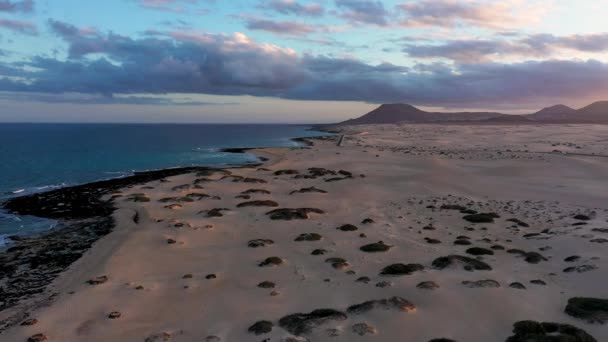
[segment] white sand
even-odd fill
[[[343,148],[332,142],[316,142],[312,149],[271,149],[255,152],[271,159],[264,167],[273,170],[232,169],[234,175],[264,179],[268,184],[236,183],[217,174],[199,190],[172,191],[175,186],[193,183],[197,175],[174,176],[166,183],[156,182],[124,191],[116,216],[118,224],[114,232],[99,242],[53,284],[51,291],[61,294],[51,306],[31,313],[40,323],[30,327],[15,327],[0,336],[1,341],[23,341],[37,333],[44,333],[50,341],[142,341],[152,335],[167,331],[173,341],[203,341],[212,334],[226,341],[280,341],[292,335],[276,324],[284,315],[328,308],[345,311],[348,306],[369,300],[401,296],[416,305],[416,312],[377,310],[340,321],[329,321],[304,336],[312,341],[425,341],[442,337],[460,341],[504,341],[511,333],[513,323],[522,319],[574,324],[601,341],[608,341],[608,328],[570,317],[563,312],[568,298],[578,296],[608,298],[606,244],[589,241],[598,238],[608,238],[608,233],[594,232],[592,228],[608,228],[608,157],[584,155],[608,155],[608,126],[451,126],[422,125],[400,126],[354,126]],[[430,265],[435,258],[452,254],[466,255],[465,249],[475,246],[487,248],[495,244],[540,253],[549,260],[530,265],[522,257],[499,250],[483,258],[494,270],[469,272],[459,269],[436,270]],[[274,208],[236,208],[239,193],[252,188],[269,190],[271,195],[253,194],[252,200],[273,199],[283,208],[320,208],[327,214],[311,214],[310,220],[272,221],[264,213]],[[323,179],[293,179],[292,175],[273,176],[273,171],[293,168],[304,174],[309,166],[353,172],[355,178],[327,183]],[[475,224],[466,222],[458,211],[427,208],[444,204],[461,204],[482,212],[494,211],[502,216],[495,223]],[[197,191],[222,198],[183,203],[183,209],[171,210],[158,199],[184,195]],[[392,263],[420,263],[427,269],[402,277],[379,276],[380,269]],[[270,320],[276,325],[270,334],[255,336],[246,329],[259,320]],[[380,240],[395,247],[385,253],[363,253],[358,247]],[[468,288],[460,282],[490,279],[500,282],[501,288]],[[352,325],[364,322],[376,328],[376,335],[354,335]],[[323,261],[330,257],[344,257],[351,266],[339,271]],[[256,265],[270,255],[284,258],[285,265],[261,268]],[[247,246],[249,239],[274,239],[275,245],[254,249]],[[324,237],[320,242],[294,242],[301,233],[318,233]],[[563,273],[564,267],[593,264],[597,269],[582,273]],[[589,225],[573,227],[573,214],[593,214]],[[123,199],[134,193],[145,193],[153,201],[134,204]],[[206,218],[199,211],[229,207],[224,217]],[[313,186],[329,192],[289,195],[291,191]],[[84,284],[88,279],[106,274],[110,280],[99,286]],[[457,246],[452,243],[459,234],[471,237],[472,246]],[[434,291],[415,288],[421,281],[435,281],[440,287]],[[508,218],[518,218],[530,224],[529,228],[512,229]],[[274,281],[278,295],[270,296],[273,290],[256,287],[262,281]],[[359,227],[359,231],[343,232],[335,228],[348,222]],[[527,239],[522,235],[547,229],[556,232]],[[580,255],[582,260],[569,264],[562,260],[570,255]],[[322,256],[309,255],[317,247],[330,251]],[[525,291],[508,287],[511,282],[522,282]],[[371,278],[369,285],[354,281],[363,275]],[[393,287],[375,287],[379,281],[392,281]],[[178,229],[171,227],[177,220],[191,226]],[[106,318],[113,310],[122,313],[119,319]],[[439,239],[441,244],[427,244],[424,237]],[[543,279],[547,286],[530,284],[532,279]],[[329,337],[328,329],[336,329],[339,336]],[[132,221],[135,211],[140,215],[139,225]],[[375,224],[360,224],[368,216]],[[421,229],[431,223],[437,230]],[[167,244],[167,238],[175,239],[178,244]],[[204,279],[214,273],[218,279]],[[193,279],[181,279],[191,273]]]

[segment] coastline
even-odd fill
[[[0,249],[0,289],[2,293],[0,304],[0,321],[0,333],[25,319],[28,311],[40,306],[49,305],[55,294],[45,293],[51,283],[77,261],[101,239],[112,233],[116,225],[113,215],[117,209],[113,202],[112,193],[135,186],[189,173],[202,173],[223,170],[257,167],[270,160],[263,151],[273,148],[221,148],[220,152],[233,153],[249,153],[259,151],[258,162],[220,167],[206,166],[177,167],[155,170],[135,172],[130,175],[59,188],[48,191],[9,198],[0,202],[0,206],[10,214],[55,220],[57,224],[47,230],[22,236],[7,236],[9,243]],[[315,144],[311,140],[324,138],[324,135],[289,139],[300,145],[292,147],[276,147],[286,149],[310,147]],[[19,309],[19,304],[24,304],[24,309]],[[24,271],[22,265],[29,265]]]
[[[604,129],[587,127],[514,129],[510,135],[500,134],[499,128],[474,126],[456,129],[432,126],[371,126],[352,129],[362,135],[348,135],[342,147],[323,138],[309,148],[272,148],[247,151],[268,160],[259,166],[177,175],[121,189],[112,218],[120,228],[98,240],[96,245],[57,278],[36,306],[22,306],[21,316],[12,315],[12,327],[5,327],[3,338],[16,342],[41,332],[51,340],[192,341],[235,341],[268,338],[274,341],[352,341],[360,333],[383,340],[448,338],[458,341],[506,341],[517,321],[557,322],[582,329],[600,341],[608,337],[602,327],[563,313],[568,300],[576,296],[605,297],[603,271],[608,265],[603,253],[608,208],[603,201],[607,189],[602,179],[607,167],[599,159],[581,155],[547,154],[561,138],[559,148],[588,154],[606,152],[596,141],[606,136]],[[304,330],[285,323],[291,315],[312,315],[318,309],[331,310],[332,316]],[[484,222],[467,221],[462,211],[497,214]],[[34,326],[16,326],[27,317],[39,321]],[[407,265],[405,274],[388,266]],[[467,270],[466,262],[485,267]],[[284,212],[283,208],[298,208],[304,211]],[[259,322],[270,329],[255,330]],[[129,200],[146,197],[150,201],[136,202]],[[580,258],[573,262],[563,261],[575,255]],[[484,329],[468,329],[472,323]],[[107,318],[118,311],[119,319]],[[101,278],[99,285],[87,282]]]

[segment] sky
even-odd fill
[[[115,0],[93,1],[71,0],[0,0],[0,122],[151,122],[314,123],[334,122],[360,116],[382,103],[407,103],[429,110],[470,111],[474,110],[528,113],[559,103],[578,108],[599,100],[608,100],[608,0],[458,0]]]

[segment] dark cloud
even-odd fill
[[[242,16],[242,18],[245,22],[245,26],[250,30],[259,30],[271,32],[276,34],[293,35],[304,35],[315,32],[317,30],[318,26],[292,21],[277,21],[248,16]]]
[[[0,0],[0,12],[22,12],[26,13],[33,12],[34,8],[34,1],[32,0],[15,1],[7,0]]]
[[[565,36],[556,36],[549,34],[538,34],[512,40],[495,39],[491,40],[486,39],[474,40],[454,40],[439,44],[418,45],[409,44],[403,49],[409,56],[419,58],[444,58],[466,63],[486,61],[496,57],[516,56],[523,57],[550,57],[558,53],[561,49],[575,50],[579,52],[599,53],[608,51],[608,33]]]
[[[314,16],[318,17],[323,15],[325,11],[324,7],[320,3],[302,4],[295,0],[265,0],[261,2],[259,7],[263,9],[267,9],[283,14],[291,14],[299,16]]]
[[[4,19],[0,19],[0,28],[4,28],[17,33],[28,35],[37,35],[38,31],[35,25],[29,22],[22,21],[16,20]]]
[[[410,68],[387,63],[372,65],[355,59],[305,55],[297,55],[295,51],[268,44],[259,44],[243,34],[224,35],[196,34],[189,32],[152,32],[144,38],[136,39],[114,34],[89,33],[66,26],[56,26],[55,30],[69,45],[70,59],[62,60],[46,57],[37,57],[25,62],[0,64],[0,87],[0,91],[32,93],[74,93],[105,96],[148,94],[204,94],[269,96],[291,99],[384,102],[407,102],[418,105],[463,107],[480,106],[495,106],[502,103],[547,103],[604,94],[608,87],[608,65],[598,61],[532,61],[509,64],[491,63],[452,65],[438,63],[418,65]],[[92,53],[98,53],[105,57],[94,59],[90,58]]]
[[[56,104],[62,104],[103,105],[114,105],[118,104],[125,105],[142,105],[165,106],[216,106],[237,105],[240,103],[232,102],[213,102],[193,101],[190,99],[177,100],[165,97],[143,96],[105,96],[82,94],[66,94],[62,95],[38,93],[26,93],[0,92],[0,100],[18,101],[25,102],[36,102]]]
[[[389,13],[385,8],[381,1],[355,0],[335,0],[335,5],[343,11],[339,15],[353,24],[372,24],[380,26],[387,26],[389,23]]]

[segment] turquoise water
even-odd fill
[[[232,147],[281,147],[298,146],[291,139],[297,137],[315,136],[323,133],[308,130],[308,126],[288,125],[158,125],[129,124],[0,124],[0,199],[105,179],[128,175],[132,172],[183,166],[216,166],[254,162],[258,159],[248,154],[221,153],[218,149]],[[55,223],[30,217],[17,217],[0,211],[0,236],[28,233],[50,228]]]

